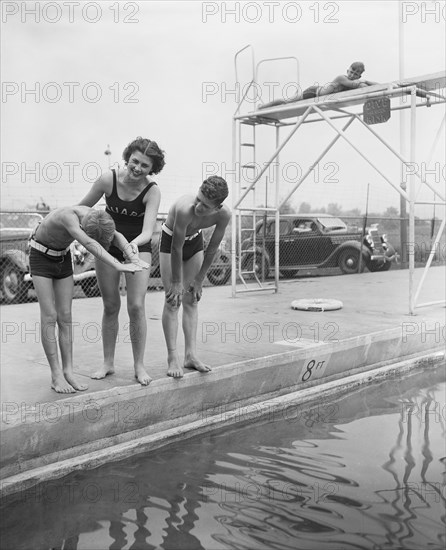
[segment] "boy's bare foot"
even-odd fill
[[[184,376],[184,372],[182,367],[181,367],[179,359],[177,355],[170,357],[168,357],[168,365],[167,376],[169,376],[175,378],[181,378]]]
[[[83,391],[87,389],[88,389],[88,385],[78,382],[72,373],[64,373],[64,376],[66,380],[75,390],[79,391]]]
[[[63,376],[61,376],[56,378],[52,379],[51,388],[57,392],[58,393],[75,393],[76,390],[71,386]]]
[[[143,367],[135,367],[135,377],[138,381],[140,384],[145,386],[149,385],[152,380],[152,379],[148,374]]]
[[[189,358],[184,360],[184,368],[194,369],[200,372],[207,372],[211,371],[211,367],[205,364],[197,358]]]
[[[102,379],[106,377],[108,375],[114,374],[115,371],[113,366],[111,366],[103,365],[103,366],[93,373],[91,376],[92,379]]]

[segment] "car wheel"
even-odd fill
[[[368,269],[372,272],[381,272],[388,271],[391,267],[391,263],[390,261],[386,261],[382,263],[378,263],[377,261],[373,261],[368,265]]]
[[[20,300],[20,298],[25,298],[25,290],[26,288],[23,282],[23,274],[16,265],[9,261],[5,261],[1,267],[0,281],[3,301],[7,303],[14,303]]]
[[[210,268],[207,274],[207,278],[211,284],[218,286],[226,284],[229,279],[231,275],[231,268],[228,257],[221,256],[218,261],[219,264],[225,264],[214,268]]]
[[[252,253],[248,253],[243,257],[242,262],[242,271],[249,272],[245,276],[246,279],[254,279],[254,272],[259,279],[262,279],[262,254],[258,253],[254,257]],[[263,270],[264,278],[268,277],[269,269],[269,263],[268,258],[264,257]]]
[[[90,277],[92,278],[82,279],[80,282],[81,287],[86,297],[96,297],[101,296],[101,294],[98,282],[96,277]]]
[[[359,250],[353,249],[347,249],[341,252],[338,259],[338,265],[341,270],[344,274],[353,274],[358,273],[359,262],[360,254]],[[361,266],[361,272],[363,272],[365,267],[365,261],[362,257]]]
[[[255,272],[257,276],[260,280],[265,279],[268,277],[269,273],[269,262],[267,258],[258,252],[255,257],[255,267],[254,265]]]

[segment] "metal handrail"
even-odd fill
[[[283,57],[267,58],[266,58],[258,62],[256,67],[255,74],[255,80],[257,81],[258,74],[259,68],[262,63],[271,62],[269,61],[289,60],[287,59],[295,60],[297,69],[296,72],[296,81],[299,86],[300,76],[300,69],[299,60],[294,56],[281,56]]]
[[[235,80],[236,86],[239,82],[237,66],[237,58],[241,53],[249,48],[251,49],[252,74],[252,76],[248,86],[242,98],[238,104],[237,108],[233,116],[235,117],[237,114],[250,88],[255,82],[255,69],[254,50],[251,44],[248,44],[236,52],[234,56]]]

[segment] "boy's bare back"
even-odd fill
[[[80,226],[80,217],[91,209],[83,206],[76,206],[74,207],[61,207],[49,213],[40,224],[37,229],[36,236],[37,240],[43,241],[48,247],[56,249],[62,249],[67,247],[73,242],[74,238],[68,230],[67,227],[74,225]]]
[[[165,223],[169,228],[173,230],[177,220],[181,220],[183,223],[187,223],[186,232],[186,236],[194,234],[199,229],[207,228],[217,224],[222,219],[227,219],[228,215],[230,216],[230,210],[226,205],[222,205],[222,209],[205,216],[199,216],[195,214],[196,196],[192,195],[184,195],[175,202],[170,209]]]

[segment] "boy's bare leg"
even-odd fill
[[[193,294],[187,291],[189,285],[194,279],[196,274],[198,273],[203,262],[203,251],[200,251],[187,261],[183,263],[183,275],[185,283],[185,293],[183,297],[183,314],[182,325],[185,338],[185,348],[184,367],[194,369],[201,372],[207,372],[211,370],[209,366],[205,364],[197,357],[196,348],[197,335],[198,315],[198,303],[193,303]]]
[[[179,308],[170,305],[165,300],[162,317],[162,323],[167,349],[167,358],[168,366],[167,375],[176,378],[182,378],[184,374],[180,361],[177,349],[178,321],[178,316]],[[164,291],[167,292],[171,286],[171,255],[166,253],[160,252],[160,268]]]
[[[291,103],[302,100],[302,93],[298,92],[296,95],[288,99],[282,99],[274,100],[268,103],[258,105],[258,109],[263,109],[272,107],[285,104]]]
[[[41,336],[43,348],[51,370],[51,388],[60,393],[73,393],[76,391],[65,378],[59,360],[55,329],[57,320],[57,315],[54,303],[54,297],[53,280],[45,277],[33,276],[33,283],[39,303],[40,308],[41,330]]]
[[[102,366],[90,376],[94,379],[101,379],[115,372],[114,367],[114,359],[117,336],[118,336],[119,324],[118,318],[121,302],[119,291],[119,286],[120,272],[98,260],[95,263],[95,268],[103,302],[102,334],[104,361]]]
[[[144,365],[144,355],[146,343],[147,331],[147,324],[145,312],[145,300],[150,276],[150,272],[148,269],[133,274],[129,273],[126,274],[127,290],[127,305],[130,321],[129,328],[134,360],[135,377],[141,385],[147,385],[153,380],[146,371]],[[151,264],[151,254],[147,252],[140,253],[141,260]]]
[[[73,278],[74,277],[68,277],[58,280],[54,280],[54,287],[55,303],[57,314],[57,322],[59,329],[59,346],[61,354],[62,366],[63,373],[66,380],[75,390],[83,391],[87,389],[88,385],[81,383],[75,378],[73,370],[73,342],[72,319]]]

